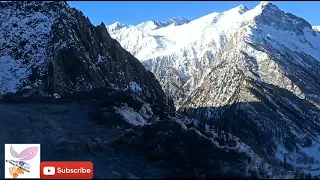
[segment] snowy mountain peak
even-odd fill
[[[180,86],[185,86],[185,91],[177,97],[183,102],[188,97],[190,92],[197,88],[202,83],[202,79],[211,69],[210,65],[215,56],[224,49],[230,40],[240,36],[246,38],[258,37],[253,41],[263,41],[265,38],[271,41],[280,41],[272,45],[289,48],[292,52],[303,50],[295,47],[297,36],[302,36],[308,33],[307,39],[301,37],[301,45],[308,41],[314,49],[319,47],[315,39],[314,32],[310,24],[302,18],[293,15],[282,11],[276,6],[269,2],[262,2],[251,10],[243,5],[241,5],[223,12],[214,12],[179,26],[163,26],[164,22],[156,21],[150,21],[142,23],[132,28],[124,29],[120,32],[110,32],[111,36],[119,41],[125,49],[129,50],[133,55],[143,62],[146,67],[152,71],[161,82],[167,93],[172,94],[180,94]],[[306,53],[317,59],[319,55],[315,50],[306,51]],[[173,79],[168,80],[167,76]],[[176,81],[174,85],[171,81]],[[181,18],[172,18],[176,20]],[[176,102],[177,108],[179,103]]]
[[[240,14],[244,13],[249,10],[245,5],[242,4],[240,5],[235,8],[232,9],[237,9],[239,13],[242,13]]]
[[[273,4],[269,1],[261,1],[259,5],[258,6],[263,8],[264,7],[265,7],[271,4],[272,6]]]
[[[117,21],[117,22],[114,23],[108,26],[107,29],[110,31],[115,31],[120,30],[120,29],[125,27],[129,27],[129,25],[125,24],[121,24],[121,23]]]
[[[192,20],[187,19],[189,18],[181,17],[173,17],[175,18],[171,18],[168,22],[167,20],[167,24],[169,22],[170,24],[170,22],[176,25],[182,25],[190,22]]]
[[[262,11],[266,11],[270,10],[273,11],[271,10],[276,11],[281,11],[277,6],[268,1],[262,1],[261,3],[254,8],[254,9],[258,10],[256,9],[261,9]]]
[[[261,2],[260,4],[251,10],[247,11],[245,14],[247,20],[254,19],[256,25],[263,27],[268,26],[278,30],[290,32],[294,32],[298,35],[303,35],[306,28],[309,31],[313,30],[311,24],[302,18],[296,16],[290,13],[287,13],[278,8],[277,6],[269,2]]]
[[[138,29],[144,30],[148,31],[146,30],[153,30],[159,28],[159,26],[162,26],[157,22],[159,21],[155,21],[151,20],[153,21],[149,21],[141,23],[136,26]]]
[[[313,26],[312,28],[317,31],[320,31],[320,26]]]
[[[121,25],[120,22],[118,22],[118,21],[114,23],[109,26],[110,29],[114,30],[118,29]]]
[[[170,26],[178,26],[189,23],[191,20],[188,19],[183,17],[175,17],[173,18],[172,18],[167,21],[157,21],[153,20],[141,23],[136,26],[139,29],[148,31],[149,30],[153,30]]]

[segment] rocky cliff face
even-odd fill
[[[15,93],[23,91],[24,96],[36,95],[43,97],[53,96],[53,95],[62,97],[71,95],[77,92],[82,92],[89,91],[96,88],[108,88],[129,91],[151,104],[153,109],[158,114],[173,114],[173,109],[172,102],[169,102],[165,97],[160,85],[152,73],[146,71],[142,64],[128,52],[122,48],[116,40],[112,39],[103,23],[96,27],[79,11],[70,7],[64,2],[0,2],[1,9],[0,14],[1,21],[0,40],[1,55],[0,53],[0,92],[2,95],[10,93]]]

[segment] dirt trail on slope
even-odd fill
[[[160,178],[166,176],[164,171],[154,167],[149,163],[145,161],[142,157],[132,156],[123,152],[115,152],[109,145],[125,130],[114,128],[106,127],[102,124],[98,124],[92,120],[92,113],[95,109],[91,104],[85,103],[63,103],[9,104],[0,103],[0,142],[3,146],[0,151],[0,160],[4,162],[4,144],[9,143],[16,143],[41,144],[41,161],[73,161],[71,160],[92,161],[94,164],[94,178]],[[0,166],[0,177],[4,177],[4,163],[1,163]]]

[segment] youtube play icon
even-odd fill
[[[45,166],[47,167],[43,167],[43,174],[46,175],[55,175],[55,167],[49,166]]]

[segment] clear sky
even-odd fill
[[[131,24],[135,25],[148,20],[155,20],[164,21],[174,17],[185,17],[192,20],[211,13],[214,12],[222,12],[237,6],[243,4],[250,9],[261,3],[258,1],[210,1],[158,1],[150,2],[137,1],[133,2],[117,1],[69,1],[68,4],[72,7],[74,7],[82,11],[91,21],[95,25],[99,25],[102,21],[107,25],[111,24],[117,21],[126,24]],[[292,1],[277,1],[271,2],[276,5],[282,10],[293,14],[303,18],[313,25],[320,25],[320,1],[302,1],[298,2]]]

